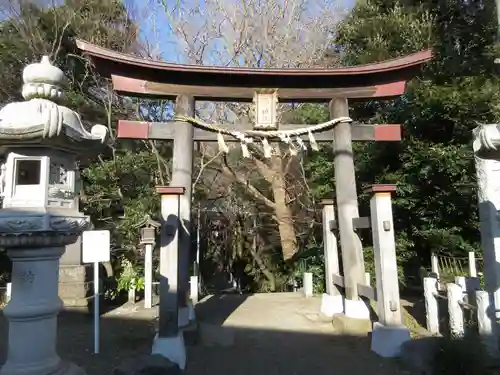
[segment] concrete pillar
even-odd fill
[[[8,254],[13,263],[12,274],[12,296],[10,301],[3,312],[9,323],[9,333],[7,359],[0,371],[0,375],[36,375],[56,373],[61,370],[63,365],[56,351],[57,335],[57,316],[63,305],[58,293],[59,260],[64,251],[64,246],[58,247],[26,248],[8,250]],[[67,363],[68,371],[77,374],[83,374],[83,370],[74,365]]]
[[[144,245],[145,247],[145,266],[144,273],[145,271],[144,280],[144,307],[148,309],[152,308],[152,293],[153,267],[152,256],[153,248],[153,244],[148,243]]]
[[[373,194],[370,203],[371,224],[373,241],[376,280],[377,298],[377,309],[380,323],[387,326],[400,326],[402,322],[402,317],[400,303],[399,284],[392,211],[391,195],[396,189],[396,185],[374,185],[369,189]]]
[[[329,317],[344,311],[343,302],[343,298],[340,292],[334,282],[332,276],[334,274],[340,275],[339,257],[336,237],[330,226],[335,220],[334,200],[324,200],[321,202],[323,206],[322,213],[324,252],[325,274],[326,293],[322,295],[321,312],[322,314]]]
[[[395,357],[399,356],[402,344],[410,339],[410,331],[402,325],[402,313],[400,303],[399,284],[392,210],[391,195],[396,189],[396,185],[374,185],[369,189],[373,194],[370,204],[371,223],[375,265],[377,297],[377,309],[379,322],[375,323],[372,335],[372,350],[383,357]]]
[[[186,353],[182,331],[179,330],[179,309],[180,295],[179,287],[181,280],[179,269],[181,265],[179,257],[182,226],[180,218],[180,198],[185,192],[184,188],[166,187],[158,186],[156,189],[161,196],[161,208],[162,220],[161,225],[160,260],[160,291],[159,314],[159,330],[153,341],[152,354],[159,354],[178,364],[181,369],[184,369],[186,364]]]

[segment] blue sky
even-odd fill
[[[141,28],[141,38],[147,40],[151,43],[158,41],[161,51],[160,49],[161,56],[165,61],[178,62],[178,55],[172,46],[175,42],[175,37],[170,30],[168,20],[165,14],[159,5],[157,0],[131,0],[127,2],[129,7],[131,6],[134,13],[139,13],[138,16]],[[158,11],[152,11],[155,7]],[[146,5],[146,9],[142,8]]]
[[[141,26],[141,38],[150,41],[148,42],[158,44],[159,50],[155,52],[158,52],[162,60],[170,62],[182,62],[178,51],[176,47],[176,37],[172,32],[169,26],[169,21],[158,0],[125,0],[128,6],[131,10],[133,14],[138,16],[138,19]],[[340,0],[349,10],[355,4],[355,0]],[[166,0],[169,6],[174,6],[177,2],[183,0]],[[201,0],[200,3],[204,2]]]

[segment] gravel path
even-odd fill
[[[234,295],[208,298],[197,306],[197,315],[200,322],[200,339],[197,345],[188,347],[188,375],[217,375],[221,374],[242,375],[334,375],[391,375],[400,373],[393,362],[383,360],[370,352],[368,335],[366,331],[347,336],[334,331],[332,323],[318,319],[319,299],[305,299],[299,295],[285,294],[263,294],[246,297]],[[101,318],[101,354],[93,355],[93,335],[92,316],[86,313],[64,312],[59,317],[59,352],[62,357],[73,361],[85,369],[89,375],[111,375],[113,368],[126,358],[150,352],[152,338],[154,334],[154,309],[149,311],[130,306],[117,309]],[[1,344],[0,349],[0,359],[4,361],[7,338],[7,324],[2,317],[0,323]]]

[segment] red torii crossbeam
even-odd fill
[[[185,122],[176,121],[160,122],[130,121],[132,120],[118,120],[117,138],[134,139],[167,140],[173,140],[175,136],[175,128],[181,126],[185,126]],[[401,129],[399,124],[384,124],[368,125],[355,123],[351,125],[352,141],[401,141]],[[201,142],[212,142],[217,141],[217,136],[215,133],[206,131],[202,129],[194,129],[193,140]],[[314,133],[314,138],[319,142],[329,141],[333,140],[333,135],[331,131]],[[246,130],[252,129],[252,125],[248,124],[228,124],[221,127],[242,132]],[[279,130],[291,130],[308,126],[306,125],[301,125],[279,124]],[[301,137],[305,142],[309,141],[307,135]],[[238,140],[228,137],[227,141],[232,141],[239,142]]]

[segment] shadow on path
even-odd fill
[[[335,334],[331,324],[312,322],[307,319],[308,309],[298,303],[277,301],[266,308],[259,309],[266,304],[264,299],[257,297],[247,306],[248,296],[231,295],[211,297],[196,307],[202,326],[216,327],[215,335],[229,336],[232,340],[206,340],[202,337],[197,344],[187,348],[188,364],[186,375],[215,375],[220,374],[243,375],[389,375],[401,373],[394,362],[380,358],[370,351],[368,336],[352,336],[344,334]],[[77,312],[62,312],[59,319],[58,340],[59,353],[62,358],[74,361],[92,375],[111,375],[113,369],[126,359],[143,354],[150,353],[154,331],[155,309],[138,311],[124,309],[101,317],[101,354],[93,355],[93,323],[88,314]],[[0,322],[0,334],[2,338],[0,348],[0,360],[5,360],[8,333],[6,321],[2,316]],[[308,330],[315,324],[319,324],[318,329]]]

